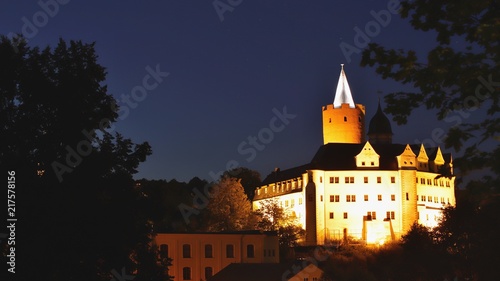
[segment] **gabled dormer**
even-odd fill
[[[431,167],[434,172],[438,172],[445,163],[445,161],[441,151],[440,147],[438,147],[436,153],[436,155],[434,159],[430,161]]]
[[[417,163],[418,161],[417,168],[418,170],[425,171],[429,171],[429,158],[426,152],[425,148],[423,144],[421,144],[419,153],[417,157]]]
[[[409,144],[407,144],[403,152],[398,156],[397,157],[398,163],[398,167],[401,169],[415,169],[416,167],[416,155],[412,150]]]
[[[377,168],[379,167],[379,163],[380,155],[376,153],[371,144],[367,141],[359,154],[355,156],[357,169],[358,168]]]

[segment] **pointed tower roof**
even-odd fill
[[[349,86],[347,80],[346,75],[344,71],[344,64],[341,64],[341,71],[336,91],[333,104],[335,109],[336,108],[340,108],[342,104],[349,104],[350,109],[351,108],[355,108],[355,106]]]

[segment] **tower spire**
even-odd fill
[[[355,106],[349,86],[347,80],[344,70],[344,64],[341,64],[341,71],[336,91],[333,104],[335,109],[336,108],[340,108],[342,104],[349,104],[350,109],[351,108],[355,108]]]

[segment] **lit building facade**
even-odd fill
[[[186,280],[206,280],[227,266],[232,263],[279,263],[279,244],[276,232],[244,231],[237,232],[203,233],[158,233],[155,239],[155,243],[159,250],[161,259],[167,257],[172,259],[172,266],[168,267],[169,275],[174,276],[173,280],[177,281]]]
[[[439,147],[427,148],[422,145],[392,144],[392,129],[388,119],[379,107],[370,121],[368,131],[368,141],[364,140],[365,107],[354,103],[347,81],[345,73],[342,67],[334,103],[323,107],[323,133],[324,143],[310,162],[304,165],[284,170],[277,169],[265,178],[261,186],[256,189],[253,204],[253,209],[258,209],[263,201],[272,198],[278,200],[283,208],[295,216],[306,231],[305,245],[327,244],[350,239],[359,240],[372,244],[398,239],[409,230],[414,221],[429,227],[436,226],[445,206],[455,206],[455,194],[452,158],[450,154],[443,154]]]

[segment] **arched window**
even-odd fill
[[[254,249],[254,245],[252,244],[248,244],[247,247],[247,257],[250,258],[254,258],[255,256]]]

